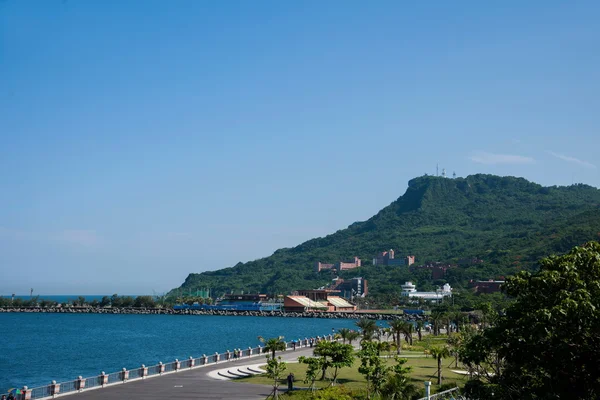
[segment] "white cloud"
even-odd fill
[[[593,164],[587,161],[578,159],[578,158],[568,156],[550,151],[547,151],[547,153],[555,157],[567,162],[574,163],[587,168],[591,168],[596,169],[596,165]]]
[[[531,164],[536,163],[534,159],[530,157],[517,155],[503,154],[497,154],[479,151],[475,153],[469,157],[471,161],[478,163],[491,165],[498,164]]]

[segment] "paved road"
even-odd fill
[[[131,381],[127,383],[111,385],[106,387],[73,394],[72,400],[94,400],[117,399],[135,400],[140,399],[163,399],[175,398],[183,400],[194,399],[242,399],[246,400],[265,399],[271,392],[272,386],[239,383],[211,378],[207,374],[211,371],[225,368],[259,363],[266,359],[261,356],[226,362],[219,362],[218,364],[164,375],[140,380]],[[312,347],[298,349],[294,351],[290,350],[277,353],[285,361],[294,361],[300,356],[312,356]],[[354,342],[355,348],[359,344]]]
[[[246,384],[220,380],[216,380],[207,376],[208,372],[229,367],[260,363],[265,358],[259,357],[246,358],[248,359],[226,362],[221,362],[215,365],[177,372],[141,380],[132,381],[124,384],[118,384],[71,395],[72,400],[139,399],[163,399],[175,398],[183,400],[194,399],[264,399],[270,394],[273,387],[253,384]],[[308,356],[312,354],[312,348],[302,348],[295,351],[289,351],[277,353],[286,361],[294,360],[301,355]]]

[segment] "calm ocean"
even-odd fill
[[[86,377],[98,375],[103,371],[107,373],[137,367],[142,364],[149,365],[206,354],[258,345],[257,336],[272,337],[281,335],[289,340],[331,333],[332,328],[353,327],[355,321],[340,319],[220,316],[162,315],[137,315],[0,313],[0,394],[10,387],[35,387],[48,384],[53,380],[60,382],[74,379],[80,375]]]
[[[34,293],[33,297],[39,296],[39,300],[49,300],[64,304],[77,299],[80,295],[39,295]],[[81,295],[81,296],[85,298],[87,302],[91,302],[95,300],[99,301],[106,295]],[[19,298],[25,300],[30,300],[32,296],[26,295],[16,295],[15,298]],[[1,297],[10,298],[10,295],[5,295]],[[138,295],[129,295],[134,298]],[[106,296],[110,297],[113,295],[108,295]]]

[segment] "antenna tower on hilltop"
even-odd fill
[[[442,170],[442,177],[444,177],[445,179],[446,175],[446,170],[444,167]]]
[[[436,164],[436,176],[439,176],[439,164]]]

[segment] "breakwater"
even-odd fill
[[[85,314],[150,315],[172,315],[235,316],[268,317],[311,318],[342,319],[360,319],[365,318],[379,320],[394,320],[398,319],[410,321],[426,319],[422,316],[414,315],[359,312],[316,312],[312,311],[300,312],[268,311],[248,311],[226,310],[176,310],[168,308],[104,308],[82,307],[51,307],[47,308],[35,307],[0,307],[0,313],[38,313]]]

